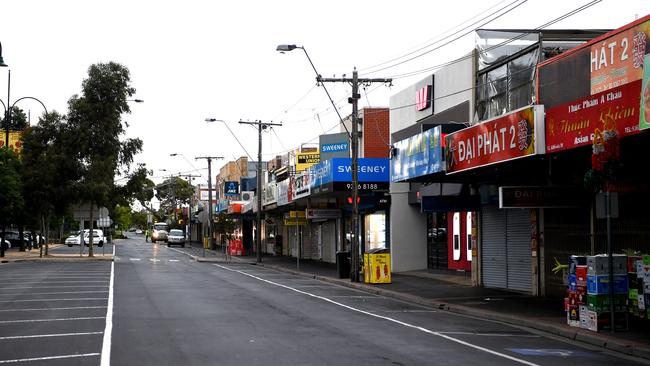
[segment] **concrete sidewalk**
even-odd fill
[[[596,333],[583,329],[567,326],[566,321],[566,314],[563,309],[563,299],[535,297],[515,292],[471,286],[467,275],[457,275],[452,272],[436,273],[421,271],[393,274],[391,284],[372,285],[363,283],[354,283],[347,279],[339,279],[335,264],[314,261],[300,260],[299,267],[295,258],[268,256],[264,256],[261,263],[256,263],[255,257],[226,257],[219,251],[205,250],[205,257],[202,248],[185,248],[186,252],[199,262],[223,262],[228,260],[241,263],[248,263],[341,285],[438,309],[530,328],[611,350],[638,357],[650,359],[650,330],[646,321],[645,328],[630,321],[630,331],[612,333],[608,332]]]
[[[58,249],[67,248],[67,246],[63,244],[49,244],[48,255],[45,255],[45,247],[43,247],[43,256],[41,257],[39,248],[27,249],[23,252],[16,248],[9,249],[5,251],[5,257],[0,257],[0,263],[18,262],[27,261],[109,261],[113,260],[112,248],[110,253],[102,254],[101,247],[94,247],[95,252],[93,257],[89,257],[86,249],[81,257],[80,255],[78,247],[73,247],[77,250],[66,250],[66,253],[55,253]]]

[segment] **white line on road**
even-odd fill
[[[177,262],[180,260],[174,259],[170,259],[169,262]]]
[[[106,293],[110,291],[104,290],[99,290],[97,291],[75,291],[57,292],[35,293],[15,292],[17,293],[0,293],[0,296],[19,295],[49,295],[68,294],[72,294],[93,293]]]
[[[512,337],[535,338],[542,338],[538,335],[528,334],[518,334],[496,333],[483,333],[467,332],[445,331],[439,331],[438,333],[444,334],[463,335],[481,336],[496,337]]]
[[[9,300],[0,300],[0,303],[17,302],[33,302],[54,301],[73,301],[100,300],[108,300],[106,299],[108,298],[105,297],[101,298],[68,298],[46,299],[31,299]]]
[[[102,332],[82,332],[78,333],[70,333],[48,334],[33,335],[17,336],[10,336],[0,337],[0,340],[23,339],[35,338],[56,337],[73,336],[92,335],[96,335],[104,333]]]
[[[414,325],[389,317],[376,314],[343,304],[322,296],[317,295],[288,286],[261,278],[247,273],[243,271],[233,269],[217,264],[213,264],[216,266],[229,271],[239,273],[252,278],[305,295],[322,300],[347,309],[373,317],[386,320],[403,326],[421,331],[425,333],[437,336],[466,346],[472,348],[519,363],[530,366],[538,366],[540,365],[499,352],[483,347],[434,331],[418,326]]]
[[[131,261],[139,261],[142,259],[140,258],[130,258]]]
[[[10,320],[6,320],[0,321],[0,324],[23,323],[43,322],[64,321],[68,321],[89,320],[93,320],[104,319],[104,317],[77,317],[73,318],[65,318],[43,319],[32,319]]]
[[[106,321],[102,346],[101,359],[100,366],[110,366],[111,339],[112,335],[112,318],[113,314],[114,284],[114,261],[111,265],[110,290],[108,299],[107,308]]]
[[[73,358],[88,357],[99,356],[99,353],[90,353],[86,354],[76,354],[70,355],[52,356],[33,358],[18,359],[6,360],[0,360],[0,364],[7,363],[31,362],[34,361],[43,361],[61,359]]]
[[[103,309],[107,307],[105,306],[88,306],[86,307],[66,307],[44,308],[40,308],[22,309],[24,308],[18,309],[4,309],[0,310],[0,312],[11,312],[32,311],[42,311],[63,310],[71,310],[92,309]]]
[[[44,289],[59,288],[107,288],[108,284],[104,286],[96,285],[85,285],[63,286],[36,286],[38,287],[32,286],[23,286],[9,287],[5,287],[1,288],[4,290],[9,289],[41,289],[46,288]]]

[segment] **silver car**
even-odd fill
[[[180,245],[185,248],[185,235],[183,231],[178,229],[172,229],[169,233],[168,237],[167,238],[167,245],[169,248],[172,244],[175,245]]]

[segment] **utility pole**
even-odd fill
[[[282,123],[264,122],[260,120],[254,121],[244,121],[240,120],[239,124],[257,125],[258,129],[258,151],[257,174],[256,180],[257,184],[257,193],[256,191],[257,203],[256,230],[255,234],[256,246],[256,260],[259,264],[262,260],[261,251],[261,227],[262,197],[261,178],[262,180],[262,130],[267,128],[270,126],[282,126]]]
[[[191,230],[192,214],[192,197],[190,197],[189,205],[188,210],[188,238],[190,249],[192,246],[191,242],[192,238],[191,236],[192,232]],[[194,175],[189,174],[185,175],[179,175],[189,180],[190,187],[192,187],[192,179],[200,177],[200,175]]]
[[[216,246],[213,236],[213,215],[212,196],[211,163],[212,159],[223,159],[223,157],[211,156],[200,156],[195,158],[195,160],[200,159],[206,159],[208,163],[208,191],[209,189],[208,196],[209,200],[208,207],[208,213],[209,223],[208,227],[210,248],[215,250]],[[205,258],[205,244],[203,247],[203,255]]]
[[[393,79],[387,78],[358,78],[358,72],[355,67],[352,79],[348,78],[323,78],[318,74],[317,81],[321,83],[328,82],[341,82],[350,83],[352,87],[352,95],[347,101],[352,104],[352,122],[351,145],[352,155],[351,159],[352,181],[352,232],[351,255],[351,272],[350,276],[351,282],[359,282],[359,232],[358,181],[358,159],[359,139],[361,135],[358,129],[358,100],[360,99],[359,88],[359,84],[369,85],[373,83],[391,83]]]

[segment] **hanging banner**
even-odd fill
[[[640,114],[639,127],[642,131],[650,127],[650,53],[645,55],[645,65],[649,65],[644,69],[641,92],[640,97]]]
[[[441,127],[437,126],[428,130],[404,140],[399,141],[394,144],[395,155],[391,158],[391,182],[397,182],[443,171],[445,167],[444,164],[441,135]]]
[[[22,150],[22,132],[18,131],[9,131],[9,148],[13,150],[16,153],[20,153]],[[0,148],[5,148],[5,140],[6,134],[4,130],[1,130],[0,137]]]
[[[277,183],[275,182],[269,182],[265,187],[263,191],[263,202],[262,200],[263,205],[269,205],[277,202]]]
[[[591,94],[595,94],[601,92],[627,84],[641,79],[643,74],[644,55],[647,53],[646,46],[647,42],[650,37],[650,20],[615,34],[591,45],[590,50]]]
[[[290,184],[290,179],[286,179],[282,181],[277,183],[277,204],[278,206],[285,205],[291,202],[291,196],[289,188]]]
[[[615,123],[619,137],[635,134],[639,132],[639,108],[641,79],[613,89],[571,102],[559,105],[549,109],[546,115],[546,152],[551,153],[592,144],[596,128],[603,130],[604,121],[612,119]]]
[[[310,187],[310,176],[309,172],[304,172],[306,173],[301,173],[291,178],[292,191],[292,200],[297,200],[297,199],[309,196],[311,192]]]
[[[517,110],[507,115],[490,120],[453,133],[446,136],[445,155],[446,165],[448,174],[538,154],[544,153],[544,134],[536,132],[544,130],[537,127],[543,123],[543,105],[536,105]]]

